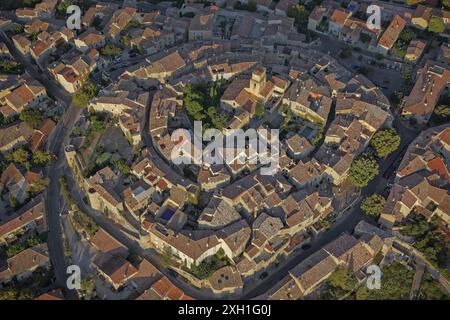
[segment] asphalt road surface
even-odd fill
[[[369,219],[362,214],[359,207],[362,199],[374,193],[382,193],[386,187],[386,180],[383,175],[397,160],[402,154],[402,150],[414,140],[420,132],[411,130],[403,125],[398,119],[395,119],[394,126],[401,137],[401,142],[399,147],[395,152],[391,154],[380,164],[379,173],[375,179],[371,181],[367,187],[362,189],[360,198],[353,206],[343,219],[337,222],[327,231],[320,236],[316,241],[312,242],[311,247],[290,258],[281,266],[273,272],[268,275],[264,280],[258,281],[258,285],[246,292],[244,287],[244,293],[241,299],[251,299],[263,294],[270,290],[274,285],[285,277],[291,269],[328,244],[336,239],[345,232],[351,233],[356,225],[361,221]]]
[[[49,95],[58,100],[65,106],[69,106],[63,117],[58,123],[52,136],[49,141],[49,151],[54,154],[59,154],[60,156],[56,162],[52,161],[46,169],[46,176],[50,179],[46,199],[46,219],[49,231],[47,242],[49,250],[50,259],[54,269],[56,280],[56,284],[63,289],[67,299],[77,299],[79,294],[74,290],[68,290],[66,286],[66,280],[68,275],[66,272],[67,268],[64,253],[64,244],[62,231],[59,214],[61,210],[58,181],[60,167],[62,159],[64,159],[60,152],[64,139],[70,132],[81,110],[70,104],[72,99],[71,95],[62,89],[52,81],[40,73],[35,65],[28,60],[17,50],[11,40],[5,32],[0,31],[0,37],[5,43],[13,57],[24,66],[26,72],[43,85]]]

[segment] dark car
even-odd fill
[[[261,280],[265,279],[268,275],[268,273],[267,272],[263,272],[259,277],[260,281]]]
[[[307,244],[302,245],[302,247],[300,247],[304,250],[308,250],[307,249],[311,248],[311,244],[307,243]]]

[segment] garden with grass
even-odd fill
[[[202,261],[198,266],[194,264],[190,266],[191,273],[200,280],[209,278],[214,272],[221,268],[230,264],[226,255],[223,249],[219,249],[219,251],[213,256],[209,258]]]
[[[325,300],[338,300],[346,298],[355,288],[358,282],[354,275],[352,271],[344,267],[338,267],[330,276],[322,286],[322,291],[320,297]]]
[[[356,292],[355,298],[358,300],[410,300],[410,291],[414,276],[415,270],[409,268],[397,261],[393,261],[390,266],[385,266],[381,268],[382,275],[381,280],[381,285],[380,289],[369,289],[364,285],[359,288]]]
[[[54,281],[54,273],[52,268],[48,269],[42,267],[38,267],[37,269],[33,271],[31,275],[25,279],[17,283],[7,285],[0,290],[0,300],[33,300],[44,292],[43,288],[49,287]]]
[[[423,276],[420,288],[419,300],[449,300],[450,297],[447,294],[438,281],[437,281],[432,277],[430,273],[426,272],[425,272],[424,276]]]
[[[203,130],[210,128],[215,128],[219,130],[223,129],[229,120],[227,114],[219,110],[220,108],[220,99],[225,90],[225,82],[221,81],[217,81],[212,84],[188,84],[184,90],[184,104],[189,118],[193,121],[203,121]]]
[[[439,229],[439,224],[436,218],[433,217],[429,222],[421,215],[415,212],[413,212],[404,224],[400,231],[403,235],[411,237],[414,239],[413,246],[423,254],[427,260],[429,262],[448,280],[450,280],[450,241],[444,232]]]

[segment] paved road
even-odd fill
[[[425,269],[425,265],[420,263],[416,265],[416,269],[411,288],[410,295],[410,300],[417,300],[419,296],[420,292],[420,288]]]
[[[66,106],[70,105],[72,99],[71,95],[61,88],[58,85],[43,74],[39,72],[37,66],[31,62],[16,49],[12,41],[8,35],[4,31],[0,31],[0,37],[4,42],[8,48],[13,57],[24,66],[25,70],[35,79],[39,81],[46,89],[48,94],[64,103]]]
[[[50,230],[48,243],[52,261],[54,266],[58,285],[65,289],[66,269],[64,255],[64,248],[59,214],[60,208],[60,203],[58,179],[63,173],[65,169],[64,162],[63,143],[68,137],[82,110],[70,104],[71,96],[46,77],[37,71],[37,68],[17,51],[9,38],[3,31],[0,35],[17,61],[23,64],[28,73],[41,82],[46,88],[49,94],[63,102],[68,108],[63,118],[58,125],[50,147],[51,151],[59,155],[59,159],[51,165],[47,172],[50,179],[50,183],[47,193],[47,222]],[[360,199],[347,216],[325,233],[308,249],[289,259],[286,263],[240,298],[248,299],[264,293],[285,276],[289,270],[321,248],[338,237],[344,232],[351,232],[356,225],[364,218],[361,214],[359,209]],[[141,248],[137,242],[130,239],[116,227],[84,203],[81,193],[75,192],[75,198],[80,207],[92,217],[96,222],[116,239],[140,255],[150,260],[160,271],[171,279],[181,289],[193,297],[207,299],[204,293],[193,288],[183,281],[176,278],[160,265],[159,256]],[[362,190],[361,199],[375,192],[382,192],[387,184],[382,175],[391,165],[395,163],[403,148],[407,145],[416,137],[417,133],[403,127],[401,123],[396,120],[395,125],[398,129],[402,139],[401,145],[398,150],[383,161],[380,167],[380,173],[377,178],[370,183],[368,187]],[[78,295],[74,291],[66,290],[66,297],[70,299],[76,299]]]
[[[404,126],[400,121],[396,119],[394,125],[401,137],[401,143],[397,151],[388,156],[380,165],[380,173],[375,179],[371,181],[369,185],[361,191],[361,195],[359,199],[346,215],[346,216],[334,224],[333,227],[321,235],[318,240],[312,243],[310,248],[301,252],[294,256],[289,258],[284,265],[280,267],[263,280],[259,281],[257,286],[244,293],[241,298],[246,299],[250,299],[256,297],[265,293],[288,274],[288,271],[337,238],[344,232],[352,232],[354,228],[360,221],[370,219],[361,213],[359,207],[362,199],[374,193],[382,193],[386,187],[386,179],[382,176],[389,168],[397,162],[398,157],[402,155],[402,150],[414,140],[420,132],[411,130]]]
[[[58,155],[58,160],[53,162],[48,166],[46,176],[50,179],[50,183],[47,192],[46,202],[47,222],[49,229],[49,233],[48,244],[53,265],[54,265],[57,281],[61,288],[65,289],[65,295],[67,299],[78,299],[78,293],[74,290],[67,290],[66,283],[67,276],[66,272],[67,268],[65,261],[63,233],[59,214],[63,205],[60,197],[59,184],[59,177],[63,174],[64,168],[64,162],[65,158],[63,149],[73,127],[83,109],[70,105],[63,117],[59,122],[49,148],[52,153]]]
[[[71,299],[77,299],[78,296],[75,290],[66,290],[67,268],[64,255],[64,244],[59,214],[60,212],[60,204],[58,180],[62,156],[57,162],[53,161],[46,169],[46,176],[50,179],[49,186],[47,190],[46,204],[47,224],[49,229],[48,244],[50,257],[55,273],[57,285],[64,289],[66,298]],[[54,154],[59,154],[63,141],[68,133],[67,128],[72,128],[81,110],[71,105],[71,95],[66,92],[45,76],[38,72],[37,67],[29,61],[17,50],[7,34],[0,30],[0,37],[4,42],[15,59],[22,64],[27,72],[44,86],[48,94],[52,96],[66,106],[69,106],[64,115],[57,125],[54,133],[51,137],[49,143],[49,151]]]
[[[401,77],[402,71],[397,71],[389,69],[382,69],[377,66],[374,66],[367,63],[367,60],[374,60],[378,63],[381,62],[385,64],[398,64],[402,66],[402,68],[411,68],[411,66],[394,60],[392,60],[387,57],[380,61],[375,58],[375,54],[365,50],[358,51],[352,51],[352,56],[346,59],[342,59],[339,55],[340,51],[348,46],[347,44],[331,36],[327,35],[318,34],[319,38],[321,42],[318,48],[314,48],[324,52],[328,52],[330,56],[334,57],[340,64],[354,73],[359,73],[352,67],[356,66],[368,68],[372,70],[366,77],[375,84],[380,87],[382,87],[382,91],[389,97],[393,92],[398,91],[404,88],[403,81]],[[363,56],[362,61],[358,60],[358,56]]]
[[[159,254],[149,249],[145,250],[141,246],[136,240],[132,239],[127,235],[116,225],[99,213],[94,210],[88,205],[83,200],[84,195],[78,188],[76,183],[68,170],[66,176],[69,186],[72,186],[71,193],[72,196],[80,208],[82,210],[87,214],[102,228],[107,232],[116,240],[141,257],[150,261],[161,273],[167,277],[179,288],[187,294],[197,299],[202,299],[204,300],[211,299],[211,296],[195,288],[179,278],[175,277],[173,273],[166,269],[161,264],[161,259]]]

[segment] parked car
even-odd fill
[[[308,250],[307,249],[311,248],[311,244],[307,243],[301,246],[303,247],[300,247],[304,250]]]

